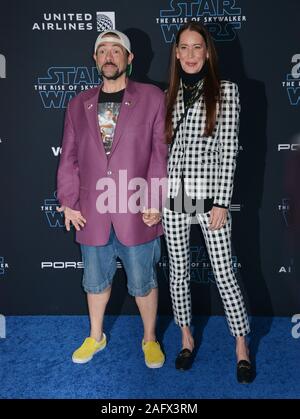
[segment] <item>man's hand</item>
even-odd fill
[[[210,217],[209,221],[210,227],[209,225],[209,230],[218,230],[220,229],[226,224],[227,218],[228,209],[224,208],[217,207],[213,207],[210,213]]]
[[[64,212],[65,220],[65,226],[68,232],[69,230],[70,232],[70,223],[71,221],[77,231],[81,231],[80,227],[84,228],[86,221],[86,219],[82,216],[80,211],[74,210],[68,207],[63,206],[59,207],[55,207],[58,212]]]
[[[142,217],[145,224],[149,227],[150,227],[159,223],[161,219],[161,215],[159,211],[158,210],[154,208],[149,208],[151,209],[144,209],[142,213],[143,214]]]

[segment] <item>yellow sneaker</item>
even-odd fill
[[[160,347],[159,343],[154,341],[144,342],[144,339],[142,342],[142,347],[144,354],[147,367],[152,368],[158,368],[162,367],[165,361],[165,357]]]
[[[106,346],[107,341],[106,340],[106,336],[103,332],[103,336],[100,342],[96,341],[95,339],[90,337],[86,338],[82,345],[73,353],[72,357],[72,361],[75,363],[79,363],[81,364],[89,362],[93,357],[96,353],[104,349]]]

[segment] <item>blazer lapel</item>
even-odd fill
[[[194,131],[189,128],[191,127],[197,131],[198,135],[196,136],[201,137],[202,137],[205,129],[206,117],[206,112],[204,98],[203,94],[201,94],[200,98],[194,103],[190,109],[189,108],[188,114],[190,121],[191,121],[189,125],[187,125],[185,131],[186,145],[190,143],[193,139],[191,135]],[[201,83],[200,88],[203,87]]]
[[[117,121],[116,127],[113,140],[112,148],[109,157],[110,158],[115,150],[122,135],[126,131],[126,127],[130,122],[133,112],[131,111],[135,108],[138,98],[137,94],[136,94],[134,85],[129,79],[125,90]],[[96,90],[95,94],[88,99],[84,103],[84,108],[89,128],[92,134],[93,139],[96,141],[96,145],[98,149],[102,156],[106,157],[99,126],[98,117],[98,102],[99,94],[102,88],[102,83],[101,86]]]
[[[90,131],[98,149],[100,153],[103,157],[107,157],[106,156],[100,132],[98,118],[98,101],[99,93],[102,87],[102,85],[96,90],[95,94],[85,101],[84,102],[84,109]]]
[[[124,94],[118,117],[115,131],[113,141],[111,152],[109,158],[110,158],[116,149],[119,142],[121,138],[123,133],[126,133],[126,128],[130,122],[130,120],[133,114],[133,111],[137,103],[138,99],[138,95],[136,94],[134,84],[128,79],[126,88]]]

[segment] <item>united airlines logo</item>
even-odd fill
[[[113,12],[97,12],[97,30],[98,32],[102,32],[107,30],[114,29],[115,27],[115,13]]]
[[[211,264],[205,248],[204,246],[191,246],[190,251],[190,269],[191,281],[201,284],[207,284],[207,285],[211,283],[215,284],[215,280]],[[163,255],[158,265],[162,270],[166,280],[169,280],[169,266],[168,257]],[[236,274],[241,268],[241,264],[238,260],[237,256],[232,256],[232,264],[233,270]]]
[[[6,271],[9,267],[8,263],[6,263],[3,256],[0,256],[0,276],[4,276],[6,272]]]
[[[160,16],[156,18],[156,23],[160,25],[163,36],[166,43],[171,43],[175,41],[176,34],[182,25],[189,21],[201,22],[206,25],[215,41],[231,41],[236,38],[236,33],[241,28],[242,22],[246,22],[246,16],[242,14],[241,7],[236,6],[237,0],[203,0],[184,2],[180,0],[169,0],[169,9],[160,10]]]
[[[300,103],[300,54],[296,54],[292,56],[291,63],[292,65],[291,72],[286,75],[286,80],[282,82],[282,85],[286,90],[290,105],[294,106],[298,106]]]
[[[6,60],[4,55],[0,54],[0,78],[6,78]]]
[[[61,228],[65,226],[64,221],[64,217],[63,213],[59,213],[56,209],[57,206],[60,206],[59,202],[57,199],[56,191],[55,193],[54,191],[53,198],[46,199],[45,198],[44,203],[41,207],[41,210],[45,215],[47,222],[50,228]]]
[[[66,108],[70,100],[78,93],[87,89],[98,86],[100,82],[100,78],[96,67],[89,68],[87,67],[50,67],[47,71],[45,76],[41,77],[38,77],[38,82],[34,87],[35,91],[39,94],[42,104],[45,109],[57,109]]]
[[[92,13],[43,13],[42,18],[32,24],[32,31],[91,31],[96,29],[100,32],[111,29],[115,29],[115,12],[96,12],[96,16]]]

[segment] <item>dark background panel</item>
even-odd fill
[[[271,0],[189,1],[154,0],[150,2],[112,0],[94,1],[12,1],[1,4],[0,23],[0,53],[6,59],[6,78],[0,78],[0,188],[1,192],[0,255],[0,312],[4,314],[87,314],[86,302],[81,286],[82,269],[79,245],[74,243],[74,232],[67,234],[64,230],[61,217],[55,210],[56,174],[62,135],[65,107],[71,97],[83,88],[100,83],[92,59],[94,41],[98,35],[96,13],[114,12],[116,28],[125,31],[130,38],[135,56],[132,78],[142,82],[153,83],[164,89],[167,83],[170,49],[172,36],[185,18],[205,20],[216,41],[222,77],[238,83],[241,97],[240,149],[232,204],[233,228],[233,265],[244,293],[250,314],[289,315],[299,312],[300,215],[299,190],[300,158],[291,145],[299,142],[299,100],[297,105],[290,102],[287,88],[283,85],[292,70],[292,57],[299,53],[299,22],[300,3],[296,0],[289,0],[282,4]],[[191,271],[194,313],[202,314],[223,314],[222,308],[199,227],[193,225],[191,237]],[[125,273],[119,267],[107,313],[138,313],[134,300],[127,294]],[[163,314],[172,313],[168,287],[168,259],[163,239],[163,252],[158,268],[160,293],[159,312]],[[54,14],[62,16],[69,13],[89,14],[92,20],[54,20]],[[33,30],[34,23],[59,25],[55,29]],[[299,80],[295,79],[294,102],[300,93]],[[49,92],[48,77],[51,85],[66,89]],[[70,23],[76,23],[76,30],[63,28]],[[225,21],[241,16],[241,23]],[[46,85],[46,90],[35,90]],[[71,90],[77,84],[77,90]]]

